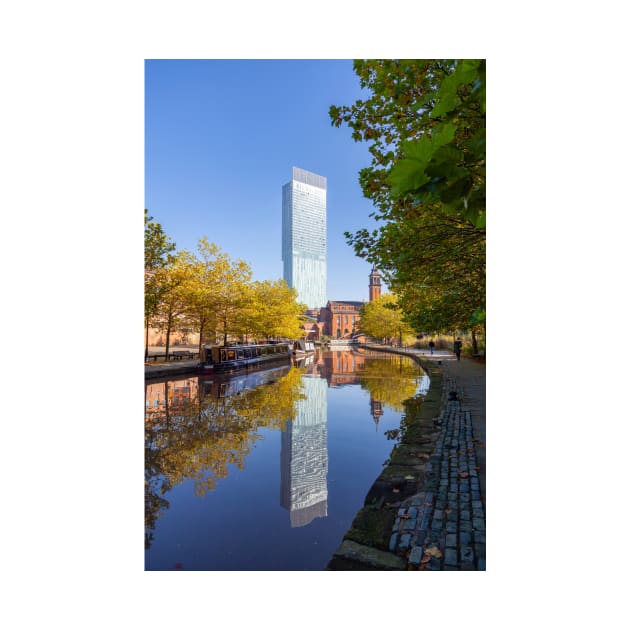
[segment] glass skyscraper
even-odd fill
[[[306,304],[308,308],[319,308],[326,305],[326,177],[321,176],[293,166],[291,181],[283,186],[282,207],[282,246],[283,276],[289,286],[297,290],[299,302]]]

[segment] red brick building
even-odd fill
[[[334,339],[350,339],[357,329],[360,316],[360,310],[365,302],[345,301],[328,301],[327,305],[320,310],[319,323],[323,324],[322,334],[327,335]]]
[[[358,332],[358,325],[360,318],[360,310],[365,302],[347,301],[328,301],[327,305],[319,310],[319,314],[317,319],[320,335],[327,335],[334,339],[349,339]],[[381,276],[374,266],[369,277],[369,294],[370,302],[381,297]]]

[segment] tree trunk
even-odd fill
[[[204,327],[204,322],[202,321],[200,325],[199,338],[199,344],[198,349],[199,359],[202,360],[201,354],[202,348],[203,337]]]
[[[147,317],[145,320],[146,329],[145,344],[145,362],[147,362],[148,358],[148,347],[149,327],[149,320]]]
[[[168,319],[166,333],[166,348],[165,346],[166,361],[168,361],[169,348],[170,344],[170,335],[172,323],[172,316],[173,315],[169,314]]]
[[[474,326],[471,330],[472,338],[472,351],[473,355],[477,355],[478,354],[477,341]]]

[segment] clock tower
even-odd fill
[[[369,277],[369,301],[371,302],[381,297],[381,276],[379,272],[373,267]]]

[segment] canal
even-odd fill
[[[428,389],[428,379],[416,363],[404,356],[350,349],[318,352],[304,361],[228,377],[188,375],[146,385],[145,450],[145,570],[323,570],[344,536],[393,447],[404,411],[403,401]]]

